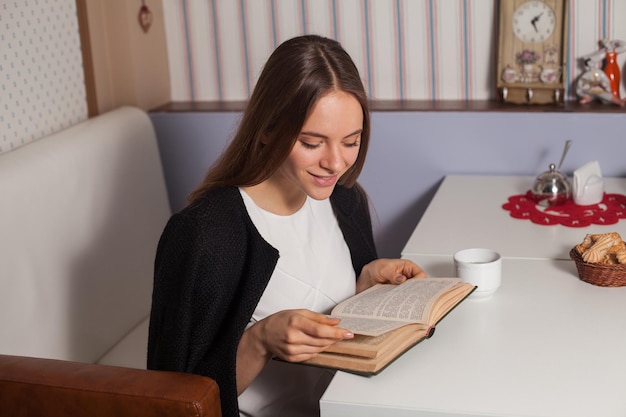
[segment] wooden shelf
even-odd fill
[[[611,104],[595,101],[584,105],[574,101],[568,101],[563,104],[543,105],[523,105],[506,103],[490,100],[465,101],[461,100],[441,100],[437,101],[419,100],[372,100],[370,104],[370,111],[435,112],[515,112],[596,113],[621,113],[626,114],[626,108]],[[242,112],[245,108],[247,101],[229,101],[225,102],[209,101],[202,101],[198,102],[170,102],[149,111],[154,112]]]

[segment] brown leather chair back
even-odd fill
[[[210,378],[191,374],[135,369],[57,360],[16,356],[0,355],[0,414],[15,417],[82,417],[139,417],[143,416],[202,417],[221,417],[221,410],[218,385]]]

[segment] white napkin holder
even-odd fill
[[[573,199],[575,204],[580,205],[592,205],[600,203],[603,199],[604,195],[604,182],[598,161],[591,161],[574,171],[573,176]]]

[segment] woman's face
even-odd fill
[[[281,185],[287,188],[287,192],[301,192],[317,200],[326,199],[330,196],[338,180],[355,162],[359,153],[363,123],[363,110],[356,98],[350,94],[342,91],[333,91],[321,97],[314,106],[310,115],[305,122],[299,135],[288,157],[276,173],[280,178]]]

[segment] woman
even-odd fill
[[[148,368],[201,374],[215,378],[220,388],[223,415],[238,416],[238,407],[245,415],[317,415],[318,400],[333,374],[327,370],[295,364],[311,358],[335,342],[354,337],[350,331],[339,326],[339,320],[325,316],[336,303],[379,282],[400,283],[412,276],[426,276],[418,266],[407,260],[377,259],[366,195],[356,182],[364,163],[370,132],[368,104],[361,79],[351,58],[336,41],[312,35],[290,39],[279,46],[269,58],[261,74],[232,143],[208,173],[200,187],[191,194],[189,205],[171,218],[162,235],[157,252],[148,352]]]

